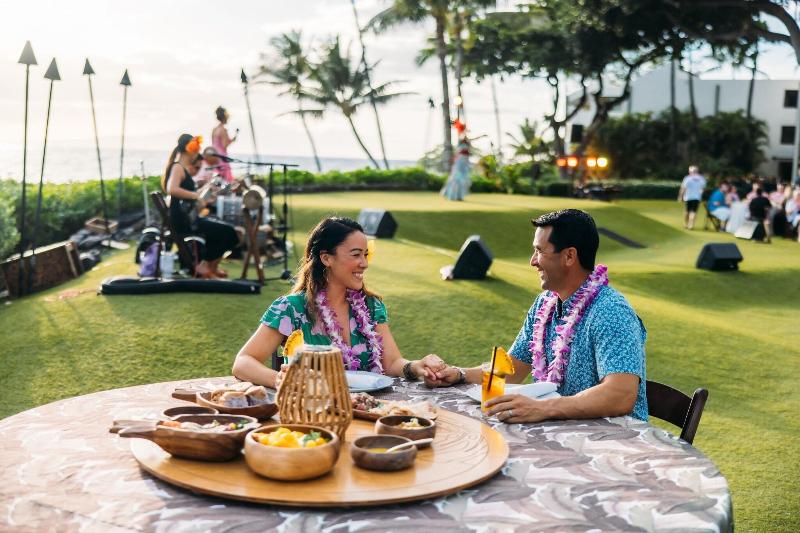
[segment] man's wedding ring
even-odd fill
[[[513,417],[513,409],[512,411],[511,409],[507,411],[507,414],[506,419]]]

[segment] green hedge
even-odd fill
[[[676,199],[680,188],[680,182],[668,180],[604,180],[601,182],[590,182],[588,186],[605,186],[618,187],[621,191],[616,198],[627,199]]]

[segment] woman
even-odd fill
[[[206,243],[201,260],[195,267],[195,276],[205,278],[213,278],[226,277],[226,273],[218,268],[219,263],[224,253],[235,248],[239,240],[233,226],[218,220],[202,217],[192,218],[191,212],[204,208],[207,203],[196,190],[192,176],[198,172],[202,157],[200,150],[202,138],[182,133],[168,160],[162,182],[163,189],[169,196],[169,214],[172,228],[179,237],[194,234],[204,236]]]
[[[229,119],[229,114],[227,110],[220,106],[214,111],[219,124],[212,130],[212,145],[218,155],[224,156],[228,155],[227,149],[229,145],[236,141],[238,134],[238,130],[232,139],[229,135],[226,126]],[[229,163],[223,161],[219,165],[218,172],[223,179],[230,183],[234,180]]]
[[[469,142],[465,135],[462,135],[457,146],[455,159],[449,177],[441,191],[441,194],[450,200],[461,201],[468,194],[471,183],[471,172],[469,160],[470,150]]]
[[[364,370],[411,379],[424,378],[428,385],[439,385],[435,373],[448,367],[437,355],[429,355],[420,360],[410,361],[403,358],[389,330],[386,308],[380,298],[364,286],[364,273],[368,267],[367,240],[360,225],[349,218],[329,217],[322,220],[310,233],[303,261],[298,273],[297,282],[289,294],[276,299],[262,317],[259,327],[238,353],[233,365],[233,374],[240,379],[276,388],[282,378],[283,368],[280,374],[264,364],[292,331],[300,329],[307,344],[331,344],[341,349],[346,370]]]

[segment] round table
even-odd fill
[[[510,458],[501,472],[488,481],[453,495],[420,502],[362,509],[319,510],[257,505],[198,495],[162,482],[141,470],[130,451],[130,441],[107,433],[113,419],[156,417],[166,407],[185,404],[169,397],[174,388],[217,383],[227,378],[163,383],[106,391],[55,402],[0,420],[3,451],[0,455],[1,519],[7,528],[37,530],[209,530],[262,531],[275,528],[291,531],[317,531],[322,528],[361,529],[372,531],[445,529],[449,531],[494,530],[651,530],[663,528],[728,532],[734,523],[728,484],[714,464],[695,448],[660,429],[630,417],[507,425],[492,419],[484,420],[504,435],[510,447]],[[420,384],[397,380],[391,390],[376,397],[428,399],[442,408],[481,418],[480,406],[455,389],[429,390]]]

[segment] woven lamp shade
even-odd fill
[[[304,424],[320,426],[337,434],[343,442],[345,433],[352,420],[352,404],[345,375],[341,351],[331,346],[312,346],[306,345],[295,355],[281,384],[277,397],[281,424]]]

